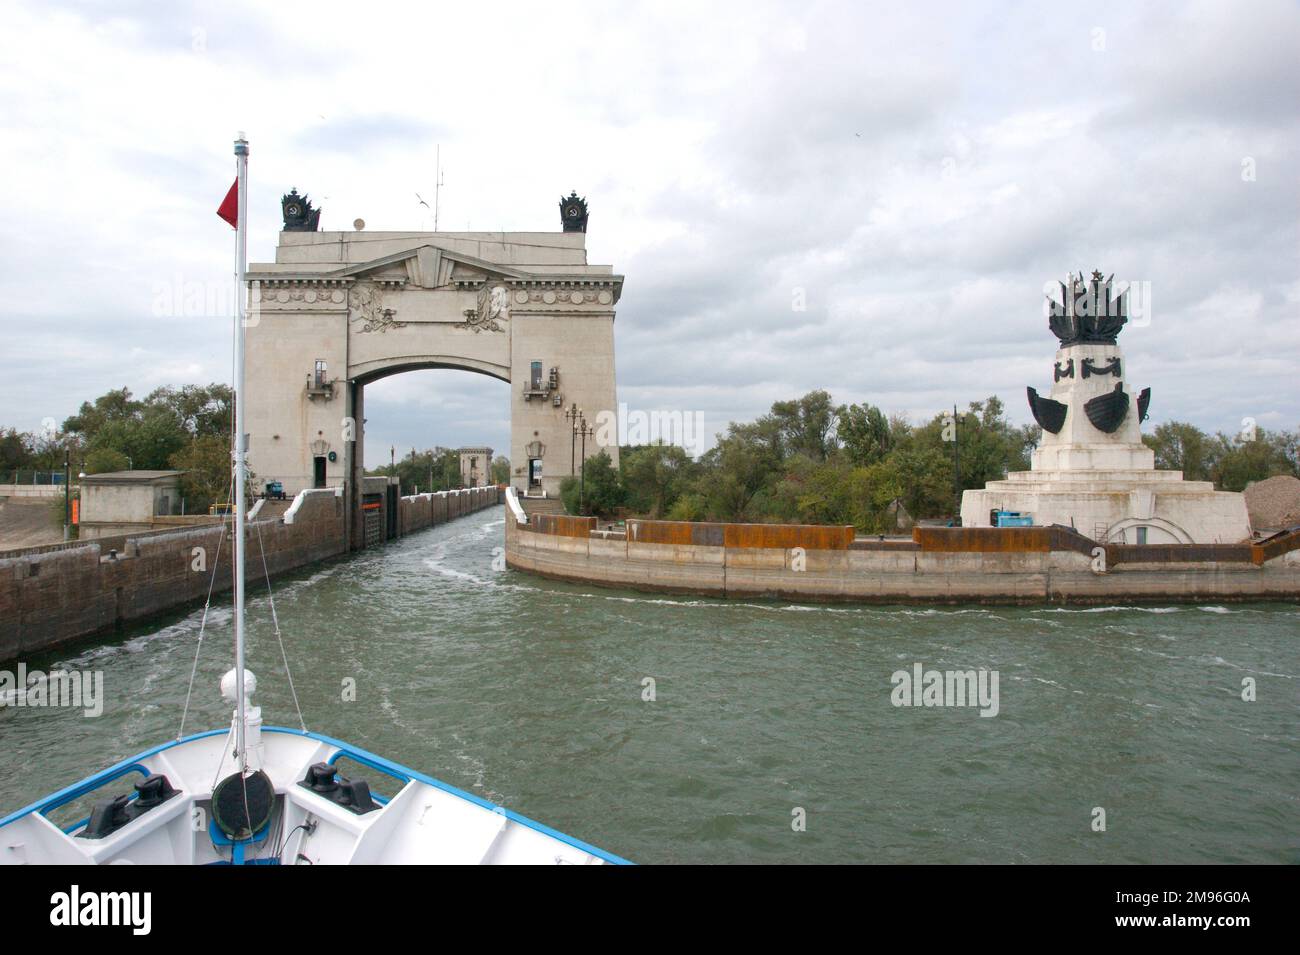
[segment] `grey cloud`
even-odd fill
[[[1294,5],[1100,4],[991,13],[961,5],[867,10],[849,3],[679,15],[656,8],[597,10],[580,38],[524,6],[484,51],[500,54],[472,83],[449,56],[417,62],[419,22],[395,39],[403,55],[379,64],[366,23],[341,31],[336,12],[302,32],[240,7],[208,33],[210,60],[225,69],[235,56],[261,89],[252,259],[271,257],[281,192],[294,185],[321,201],[331,228],[362,214],[373,226],[420,227],[410,190],[428,181],[430,143],[443,142],[444,162],[460,163],[444,206],[481,227],[553,228],[554,191],[576,187],[593,201],[592,257],[628,275],[616,325],[620,398],[637,407],[703,410],[710,433],[812,388],[921,417],[999,392],[1016,420],[1027,421],[1022,389],[1047,383],[1054,344],[1041,311],[1043,285],[1070,270],[1098,268],[1153,285],[1154,320],[1123,336],[1133,379],[1154,387],[1153,415],[1228,430],[1248,413],[1270,428],[1300,424],[1296,179],[1300,159]],[[229,329],[220,319],[158,322],[147,311],[152,283],[174,276],[220,284],[229,272],[229,232],[205,228],[229,179],[225,104],[211,103],[218,147],[184,137],[110,145],[81,134],[99,118],[53,94],[0,129],[27,138],[42,121],[85,152],[63,190],[4,192],[0,215],[5,329],[21,337],[4,355],[0,423],[33,428],[51,404],[76,402],[125,383],[142,393],[162,375],[221,375]],[[392,378],[369,389],[369,464],[385,462],[388,448],[486,442],[505,451],[510,403],[505,385],[463,373],[433,372]],[[152,18],[126,7],[138,30],[121,57],[158,56],[159,79],[202,90],[204,71],[170,56],[190,21],[213,20],[223,8],[192,7]],[[127,211],[94,204],[105,184],[133,190]],[[30,174],[62,160],[18,151]],[[1257,160],[1256,181],[1241,180],[1244,156]],[[807,311],[791,309],[793,288],[806,290]],[[226,27],[241,31],[241,53],[230,52]],[[1092,29],[1106,29],[1106,50],[1092,50]]]

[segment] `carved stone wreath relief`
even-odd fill
[[[361,333],[367,333],[376,331],[385,332],[391,328],[403,328],[406,323],[394,320],[395,310],[383,307],[383,294],[381,289],[371,282],[359,282],[350,288],[349,297],[350,320],[362,322]]]
[[[465,321],[455,327],[471,329],[476,333],[484,331],[503,332],[504,328],[501,323],[509,320],[509,298],[507,290],[502,286],[484,287],[478,292],[476,308],[464,310]]]

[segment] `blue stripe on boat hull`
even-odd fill
[[[629,861],[486,800],[387,759],[328,736],[312,732],[282,727],[264,726],[262,731],[309,738],[337,748],[343,754],[397,778],[417,781],[484,808],[501,814],[510,820],[612,864],[631,865]],[[67,803],[127,773],[141,760],[182,744],[205,738],[230,733],[227,729],[207,731],[165,743],[137,754],[0,819],[0,829],[34,812],[44,812]]]

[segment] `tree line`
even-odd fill
[[[870,404],[835,404],[828,392],[817,389],[797,399],[775,402],[768,413],[749,423],[730,423],[713,448],[695,461],[679,446],[659,444],[621,448],[618,468],[604,450],[586,461],[585,488],[572,478],[561,485],[567,511],[612,516],[639,516],[674,520],[851,524],[864,533],[890,533],[910,519],[950,519],[959,513],[961,492],[1005,477],[1009,471],[1030,469],[1030,455],[1042,437],[1038,425],[1015,426],[1007,420],[1003,403],[995,396],[969,404],[965,411],[941,412],[919,426]],[[1156,467],[1181,470],[1189,480],[1210,480],[1221,490],[1242,491],[1249,482],[1280,474],[1300,475],[1300,433],[1257,429],[1235,435],[1209,435],[1189,423],[1173,421],[1161,425],[1143,439],[1155,451]]]
[[[82,406],[58,427],[23,433],[12,427],[0,428],[0,483],[17,471],[62,472],[67,454],[74,483],[78,473],[93,474],[124,470],[182,470],[181,489],[189,512],[201,512],[214,503],[230,501],[232,474],[230,442],[233,431],[234,396],[230,386],[216,383],[159,388],[138,400],[127,387],[109,391]],[[414,452],[396,463],[368,473],[399,476],[404,493],[462,487],[458,452],[439,447],[421,453]],[[492,479],[500,484],[509,480],[509,460],[500,456],[491,463]],[[257,475],[250,475],[250,492],[258,488]]]
[[[113,389],[91,402],[83,402],[77,413],[65,419],[60,427],[24,433],[12,428],[0,428],[0,474],[24,470],[63,471],[66,454],[73,476],[124,470],[182,470],[181,489],[189,510],[196,512],[215,502],[229,500],[232,473],[230,450],[233,413],[233,391],[228,385],[217,384],[157,388],[143,399],[135,399],[128,388]]]
[[[816,389],[800,398],[777,402],[754,422],[730,423],[713,448],[696,460],[679,446],[662,444],[622,447],[617,469],[605,451],[587,458],[584,489],[576,479],[566,479],[561,490],[569,513],[589,513],[689,520],[852,524],[865,534],[895,531],[901,519],[943,519],[958,513],[961,492],[1025,469],[1042,433],[1036,425],[1016,426],[1007,421],[1003,402],[995,396],[969,404],[963,412],[940,412],[919,426],[868,403],[836,405],[828,392]],[[140,400],[126,388],[109,391],[64,420],[61,427],[38,433],[0,428],[0,476],[23,470],[62,471],[66,449],[75,474],[131,469],[182,469],[181,488],[191,512],[230,498],[233,395],[228,385],[216,384],[158,388]],[[1281,474],[1300,476],[1300,432],[1249,428],[1238,434],[1207,433],[1187,422],[1171,421],[1156,426],[1143,440],[1155,453],[1156,468],[1181,470],[1187,479],[1211,481],[1221,490],[1241,491],[1251,482]],[[398,476],[403,493],[461,487],[459,454],[453,449],[437,447],[408,455],[371,473]],[[493,482],[509,482],[510,460],[498,456],[490,465]]]

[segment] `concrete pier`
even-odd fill
[[[1067,604],[1154,603],[1300,599],[1300,532],[1263,544],[1102,545],[1065,527],[989,528],[916,528],[912,540],[854,539],[852,528],[796,525],[752,525],[628,520],[625,530],[599,530],[593,518],[539,515],[527,520],[507,490],[506,557],[508,566],[554,578],[640,590],[704,595],[891,604]]]

